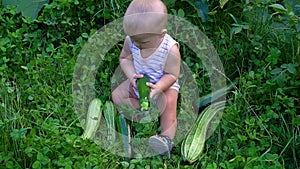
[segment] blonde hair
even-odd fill
[[[133,0],[128,7],[125,14],[123,22],[123,27],[126,34],[130,36],[133,35],[147,33],[159,33],[163,30],[164,30],[167,24],[167,9],[164,3],[160,0]]]

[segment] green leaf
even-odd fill
[[[166,5],[167,6],[173,6],[175,4],[176,0],[162,0]]]
[[[184,0],[187,2],[192,6],[193,6],[194,9],[197,10],[198,16],[201,17],[202,21],[205,22],[209,19],[207,19],[209,11],[208,8],[207,0]]]
[[[25,153],[28,157],[32,157],[32,153],[34,149],[31,147],[27,147],[24,152],[25,152]]]
[[[200,101],[198,107],[199,105],[199,108],[203,107],[215,101],[228,93],[230,89],[232,89],[236,82],[235,81],[232,85],[225,87],[215,91],[214,92],[204,96],[200,98]]]
[[[12,161],[8,161],[8,163],[7,161],[5,165],[6,167],[7,168],[13,168],[14,166],[13,162]]]
[[[183,9],[179,9],[178,12],[178,16],[180,17],[184,17],[185,15],[185,11],[184,13]]]
[[[242,31],[242,27],[233,27],[231,30],[231,34],[237,34],[241,32]]]
[[[285,73],[280,73],[279,75],[272,78],[273,81],[276,81],[277,84],[282,87],[283,86],[286,79],[286,77]]]
[[[46,156],[39,152],[37,156],[37,158],[41,163],[45,165],[46,164],[50,162],[50,159]]]
[[[295,117],[293,120],[293,122],[295,125],[299,125],[300,127],[300,115],[299,117]]]
[[[3,58],[3,62],[5,63],[9,61],[11,59],[4,57]]]
[[[43,6],[43,5],[48,3],[50,1],[48,0],[3,0],[2,3],[3,6],[10,5],[18,6],[17,7],[17,11],[22,13],[22,14],[27,20],[29,17],[33,19],[37,18],[39,12]]]
[[[225,5],[229,0],[219,0],[220,6],[222,9]]]
[[[15,129],[10,133],[10,137],[11,136],[13,140],[17,140],[23,137],[25,137],[25,136],[27,132],[27,128],[24,128],[20,129]]]
[[[233,14],[229,13],[229,16],[233,19],[236,24],[239,24],[240,22],[238,20]]]
[[[278,60],[280,56],[281,52],[278,48],[271,48],[270,53],[266,59],[264,59],[268,62],[270,62],[274,65],[278,63]]]
[[[284,12],[287,12],[287,9],[283,6],[280,4],[273,4],[268,6],[271,7],[278,12],[282,12],[280,13]]]
[[[90,36],[86,33],[82,33],[82,37],[87,38]]]
[[[35,161],[32,166],[33,169],[36,169],[41,168],[41,162],[39,161]]]
[[[121,164],[123,168],[128,168],[129,167],[129,163],[126,161],[122,161]]]
[[[12,5],[17,5],[18,4],[18,0],[2,0],[2,4],[3,6]]]
[[[255,74],[254,71],[251,71],[247,74],[249,74],[249,78],[250,76],[253,80],[255,78]]]
[[[280,67],[282,68],[286,68],[290,73],[295,74],[296,72],[296,67],[295,69],[296,65],[294,64],[288,63],[290,64],[284,64]]]
[[[46,49],[47,52],[54,52],[55,50],[54,46],[51,42],[48,47]]]
[[[0,47],[0,49],[4,52],[6,52],[6,48],[4,47]]]
[[[282,73],[282,69],[280,68],[276,68],[272,70],[271,73],[271,74],[275,75],[280,73],[281,71]]]

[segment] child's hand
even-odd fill
[[[131,77],[130,82],[133,86],[133,87],[137,88],[137,86],[136,82],[138,78],[142,78],[144,76],[141,74],[134,74],[132,78]]]
[[[145,84],[151,88],[150,96],[149,96],[151,100],[155,95],[156,95],[162,92],[160,88],[159,90],[159,87],[156,85],[152,83],[148,82]]]

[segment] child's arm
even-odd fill
[[[144,77],[141,75],[137,75],[136,72],[135,67],[134,69],[133,58],[130,49],[130,41],[129,37],[126,37],[123,48],[122,49],[120,56],[120,65],[127,78],[129,79],[131,84],[135,87],[136,87],[136,79],[139,78]]]
[[[172,85],[174,84],[179,77],[180,71],[180,67],[181,59],[178,45],[174,45],[170,50],[165,64],[165,70],[166,74],[162,76],[162,77],[156,84],[148,83],[147,84],[148,86],[152,88],[152,90],[150,94],[150,98],[152,98],[157,94],[166,90]]]

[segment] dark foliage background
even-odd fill
[[[251,1],[241,0],[237,1],[225,0],[216,1],[194,0],[165,0],[170,14],[182,17],[199,27],[210,39],[217,51],[223,63],[228,84],[235,84],[228,95],[228,101],[221,122],[216,131],[207,141],[203,154],[197,162],[189,164],[183,160],[180,154],[180,145],[175,147],[171,161],[159,156],[143,159],[134,159],[129,162],[120,157],[103,150],[93,142],[79,138],[83,131],[73,107],[72,88],[72,79],[77,56],[88,39],[101,27],[118,18],[122,17],[130,1],[112,0],[108,1],[76,0],[53,0],[43,5],[36,18],[25,18],[14,5],[1,5],[0,12],[0,140],[0,168],[153,168],[223,168],[285,168],[292,169],[300,167],[300,73],[300,45],[299,0],[255,0]],[[104,102],[110,99],[110,79],[117,65],[122,42],[113,48],[101,63],[97,74],[96,95]],[[201,62],[185,44],[181,44],[182,59],[194,73],[202,96],[210,93],[210,87],[206,84],[208,76]]]

